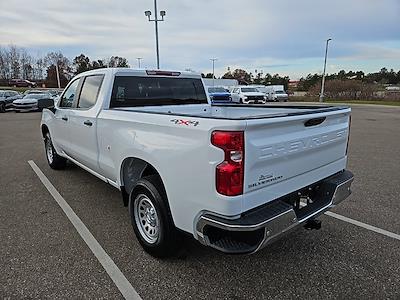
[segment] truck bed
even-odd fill
[[[202,118],[224,119],[233,120],[240,120],[257,119],[272,118],[320,113],[342,110],[348,108],[344,106],[309,106],[275,105],[245,105],[241,104],[217,105],[198,105],[193,105],[152,106],[127,108],[117,108],[113,110],[119,110],[140,112],[156,114],[165,114],[189,117]]]

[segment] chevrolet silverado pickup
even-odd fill
[[[353,176],[346,168],[351,109],[347,107],[318,106],[248,105],[240,104],[212,105],[200,75],[187,72],[110,68],[95,70],[79,74],[69,83],[54,108],[44,109],[42,115],[41,130],[44,140],[46,157],[51,169],[63,169],[68,160],[121,191],[123,203],[128,207],[133,228],[139,242],[148,253],[157,257],[173,256],[178,250],[183,233],[188,233],[201,243],[226,253],[235,254],[256,252],[290,230],[300,225],[315,224],[317,216],[336,205],[350,195]]]

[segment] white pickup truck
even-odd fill
[[[69,83],[54,108],[43,110],[41,127],[48,164],[55,169],[64,168],[68,159],[121,191],[124,204],[129,207],[133,228],[139,241],[146,251],[157,257],[174,255],[180,245],[179,240],[183,232],[188,233],[203,244],[227,253],[252,253],[262,248],[282,234],[301,224],[313,229],[321,224],[315,218],[349,196],[353,175],[346,170],[350,117],[350,108],[323,106],[211,105],[200,75],[183,72],[117,68],[95,70],[80,74]]]

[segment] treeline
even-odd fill
[[[383,68],[378,72],[365,74],[363,71],[348,71],[342,70],[337,73],[326,75],[326,82],[330,81],[337,85],[342,82],[341,86],[346,87],[346,86],[354,88],[355,85],[365,87],[369,90],[373,89],[367,85],[400,84],[400,69],[397,73],[392,69]],[[287,90],[290,79],[288,76],[281,76],[277,74],[272,75],[269,73],[264,74],[255,70],[254,73],[241,69],[236,69],[233,71],[228,70],[221,78],[226,79],[234,79],[238,80],[240,84],[252,84],[275,85],[284,85]],[[295,89],[299,91],[307,91],[314,90],[321,84],[322,78],[322,74],[308,74],[307,76],[300,79]],[[212,78],[212,73],[202,74],[203,78]],[[348,83],[342,83],[344,81]]]
[[[50,52],[45,55],[33,55],[23,48],[11,45],[5,47],[0,45],[0,85],[7,85],[8,80],[13,79],[28,79],[50,87],[57,87],[56,65],[58,65],[61,86],[65,86],[73,76],[82,72],[94,69],[112,67],[129,67],[128,60],[125,58],[117,56],[111,56],[110,58],[93,60],[84,54],[80,54],[71,60],[65,56],[60,52]],[[397,72],[392,69],[383,68],[378,72],[365,74],[363,71],[348,71],[342,70],[334,74],[329,74],[326,76],[328,92],[331,86],[340,84],[344,88],[350,88],[354,90],[362,88],[369,91],[377,89],[377,85],[390,84],[400,84],[400,70]],[[264,73],[259,71],[249,72],[243,69],[236,69],[232,71],[228,67],[228,71],[221,78],[238,80],[240,84],[284,85],[287,91],[290,78],[287,76],[281,76],[277,74]],[[313,94],[321,83],[322,78],[322,74],[308,74],[307,76],[300,79],[295,89],[299,91],[308,91]],[[212,73],[201,75],[206,78],[212,78]]]
[[[329,74],[325,77],[327,81],[334,81],[338,84],[338,81],[358,81],[364,85],[369,84],[395,84],[400,84],[400,69],[397,73],[392,69],[383,68],[378,72],[365,74],[363,71],[348,71],[342,70],[337,73],[333,74]],[[322,79],[322,74],[308,74],[305,78],[301,78],[298,85],[298,90],[304,91],[308,91],[312,88],[321,83]]]
[[[283,76],[283,77],[278,74],[271,75],[270,73],[266,73],[265,75],[261,72],[255,71],[254,73],[246,71],[242,69],[236,69],[232,71],[228,70],[221,78],[226,79],[236,79],[241,84],[249,84],[272,85],[284,85],[286,90],[288,88],[288,84],[290,79],[288,76]],[[210,73],[205,76],[207,78],[212,78],[212,74]]]
[[[25,79],[37,82],[41,85],[44,84],[48,87],[57,87],[56,65],[58,65],[61,86],[64,87],[74,75],[78,74],[87,70],[110,67],[129,67],[127,59],[119,56],[112,56],[108,59],[91,60],[88,56],[81,54],[75,57],[72,61],[60,52],[50,52],[44,55],[33,55],[23,48],[12,45],[6,47],[0,46],[0,85],[6,85],[10,79]]]

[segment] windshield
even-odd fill
[[[167,105],[208,103],[204,88],[201,79],[192,78],[147,77],[129,76],[116,76],[114,82],[111,100],[110,107],[124,107],[147,106],[154,106]]]
[[[37,94],[29,94],[25,96],[24,95],[24,99],[40,99],[45,98],[50,96],[47,94],[41,94],[35,93]]]
[[[266,93],[267,91],[268,90],[264,87],[257,87],[257,90],[263,93]]]
[[[257,92],[259,91],[255,88],[242,88],[241,91],[242,92],[244,93],[249,92]]]
[[[224,88],[220,87],[210,87],[212,88],[208,88],[208,92],[211,93],[225,93],[227,92]]]
[[[284,94],[286,92],[282,91],[275,91],[275,94]]]
[[[0,91],[0,97],[3,97],[5,93],[5,92]]]

